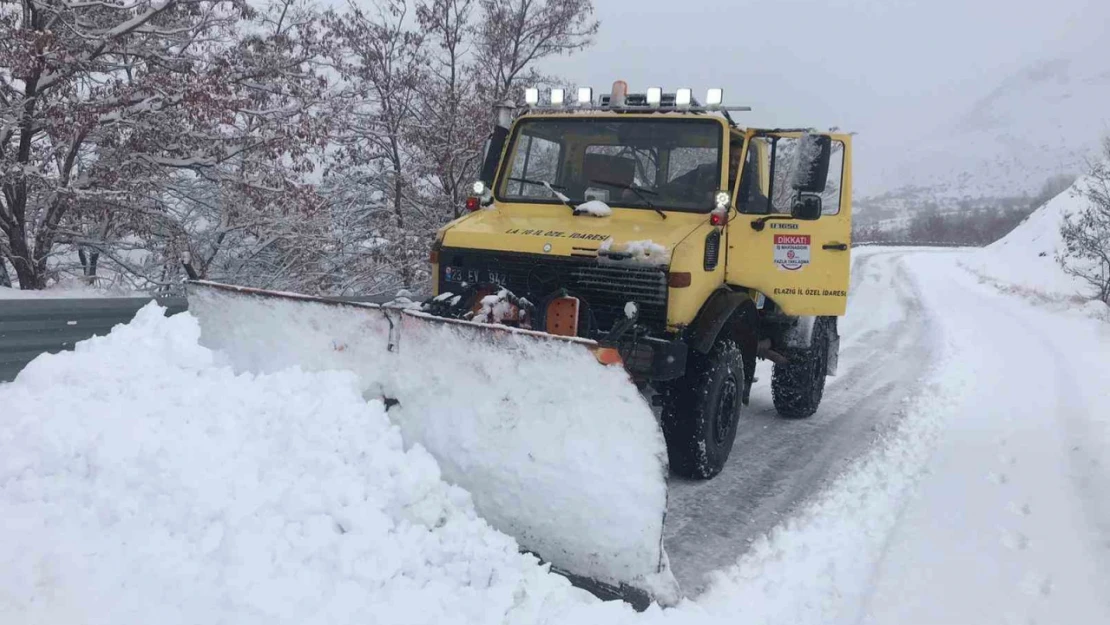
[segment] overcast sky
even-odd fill
[[[572,81],[606,92],[614,79],[624,78],[635,92],[656,84],[668,91],[686,85],[703,94],[708,86],[723,86],[727,103],[752,105],[755,110],[736,120],[745,125],[838,126],[861,133],[857,140],[857,155],[861,144],[907,130],[919,135],[962,113],[1007,75],[1037,60],[1058,56],[1077,42],[1110,58],[1110,0],[736,0],[594,0],[601,29],[596,44],[587,50],[546,64],[546,68]]]

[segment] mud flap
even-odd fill
[[[354,372],[366,398],[396,401],[388,412],[401,431],[407,445],[420,444],[436,458],[446,480],[469,491],[479,516],[579,585],[608,589],[642,607],[651,600],[667,606],[679,601],[679,591],[662,545],[667,498],[667,457],[662,432],[649,405],[621,367],[600,365],[591,352],[594,342],[436,317],[413,310],[352,303],[196,281],[188,283],[189,311],[201,322],[201,343],[221,353],[237,371],[270,372],[290,367]]]

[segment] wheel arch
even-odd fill
[[[759,314],[754,301],[747,292],[722,287],[715,291],[707,300],[690,326],[687,342],[691,350],[707,355],[722,334],[733,339],[740,347],[744,363],[746,383],[745,396],[750,388],[750,384],[754,377],[759,335]]]
[[[753,299],[745,292],[737,291],[726,287],[722,287],[714,291],[702,306],[687,331],[687,341],[690,348],[702,354],[708,354],[724,329],[737,323],[745,323],[751,326],[753,330],[758,326],[758,314]]]

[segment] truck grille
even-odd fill
[[[549,296],[563,288],[584,301],[592,313],[594,330],[606,332],[623,316],[625,304],[633,300],[640,306],[640,323],[656,334],[662,334],[666,326],[667,290],[667,275],[663,268],[601,265],[598,260],[512,253],[497,253],[444,249],[440,251],[439,283],[441,292],[460,288],[459,274],[484,282],[498,281],[516,295],[525,297],[538,306]],[[453,279],[448,279],[449,269]]]

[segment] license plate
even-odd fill
[[[451,267],[445,267],[445,275],[446,281],[451,282],[474,284],[486,283],[495,284],[501,286],[507,282],[507,276],[505,272],[491,270],[471,268]]]

